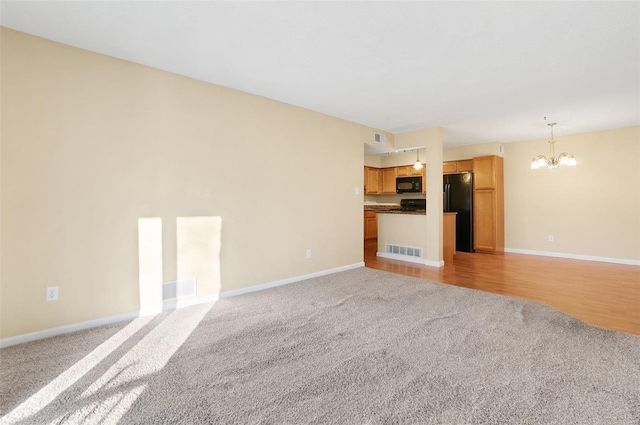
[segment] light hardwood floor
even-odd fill
[[[457,252],[452,263],[438,268],[376,257],[376,241],[366,242],[364,259],[366,267],[402,274],[428,280],[541,302],[596,326],[640,335],[640,266],[635,266],[508,253],[500,254],[486,254]]]

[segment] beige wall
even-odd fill
[[[416,161],[416,151],[407,151],[409,152],[404,152],[375,155],[366,155],[364,158],[364,164],[368,166],[380,168],[408,165],[413,165]],[[425,163],[426,149],[422,147],[419,151],[420,162]]]
[[[417,156],[415,151],[410,151],[406,152],[400,152],[396,154],[380,155],[380,159],[381,167],[391,167],[409,165],[413,165],[416,161]],[[426,148],[421,148],[423,149],[418,149],[419,153],[418,153],[420,161],[424,164],[426,156]]]
[[[385,248],[386,244],[394,244],[406,246],[422,248],[424,256],[429,238],[425,237],[427,233],[426,222],[426,215],[377,213],[378,225],[378,252],[385,252]]]
[[[470,159],[474,157],[493,155],[504,156],[504,152],[501,152],[500,147],[504,148],[504,144],[497,142],[489,143],[457,147],[445,149],[443,152],[443,161],[450,161],[466,159]]]
[[[1,337],[5,337],[139,310],[138,219],[156,216],[162,220],[162,280],[169,281],[178,278],[178,236],[181,220],[191,217],[221,217],[221,291],[225,291],[362,262],[362,194],[356,195],[354,189],[362,187],[363,143],[372,138],[373,129],[281,103],[8,30],[2,28],[2,117],[1,200],[2,204]],[[45,303],[45,286],[60,285],[60,301]],[[306,260],[306,248],[312,249],[312,259]],[[218,290],[212,286],[202,296]]]
[[[547,139],[505,144],[505,244],[507,248],[561,253],[632,260],[640,260],[640,126],[581,134],[556,136],[556,155],[564,151],[574,154],[577,160],[577,167],[542,168],[535,170],[530,169],[531,159],[540,154],[548,155]],[[548,242],[548,235],[554,235],[554,242]]]
[[[534,251],[640,261],[640,126],[581,134],[556,136],[556,154],[566,151],[575,155],[578,165],[574,167],[543,168],[536,170],[530,170],[531,159],[540,154],[548,155],[548,139],[535,140],[504,144],[505,190],[505,244],[507,249]],[[445,149],[444,156],[447,160],[471,158],[477,156],[496,154],[500,142]],[[554,236],[554,242],[548,242],[548,235]]]
[[[381,156],[379,155],[368,155],[364,157],[364,165],[371,167],[381,168],[382,167],[381,162]]]

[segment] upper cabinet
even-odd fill
[[[443,162],[443,174],[448,174],[457,173],[457,162],[455,161],[449,161],[447,162]]]
[[[376,194],[380,193],[380,170],[377,168],[364,166],[364,194]]]
[[[386,168],[380,169],[382,178],[382,187],[380,193],[383,194],[396,194],[396,181],[397,171],[396,167],[390,167]]]
[[[498,174],[502,174],[503,166],[503,158],[498,156],[486,156],[482,157],[477,157],[473,159],[474,175],[474,189],[495,189],[499,182]]]
[[[413,169],[413,165],[408,165],[406,166],[400,166],[396,167],[397,171],[397,175],[398,177],[409,176],[421,176],[423,172],[424,166],[423,168],[418,170],[414,168]]]
[[[467,160],[451,161],[443,162],[443,174],[453,174],[467,172],[474,172],[474,161],[471,159]]]
[[[457,166],[458,172],[473,172],[474,170],[474,163],[473,159],[469,159],[471,160],[465,160],[455,161],[457,162]]]

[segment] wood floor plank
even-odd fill
[[[402,274],[428,280],[541,302],[595,326],[640,335],[640,266],[636,266],[509,253],[499,254],[486,254],[457,252],[452,263],[440,268],[431,267],[400,261],[376,257],[376,241],[365,243],[364,259],[366,267]]]

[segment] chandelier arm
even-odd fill
[[[577,162],[573,155],[563,151],[557,158],[555,155],[555,142],[553,128],[557,123],[546,124],[551,127],[551,139],[548,141],[549,145],[549,156],[548,158],[543,155],[539,155],[532,160],[531,169],[536,169],[546,165],[550,168],[555,168],[559,165],[566,165],[573,166],[577,165]]]

